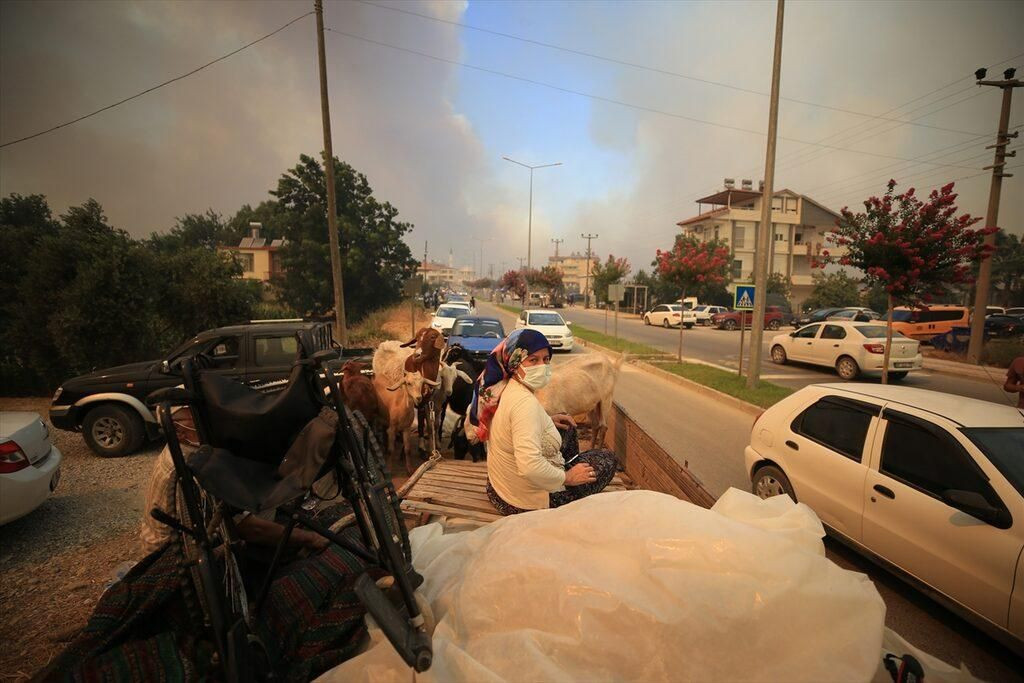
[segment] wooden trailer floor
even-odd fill
[[[459,530],[476,528],[502,517],[489,501],[486,493],[487,473],[487,463],[441,459],[424,463],[402,486],[399,494],[403,499],[400,507],[412,527],[431,522],[440,522],[446,529]],[[605,491],[620,491],[633,488],[632,483],[624,473],[618,472]]]

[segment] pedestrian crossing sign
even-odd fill
[[[737,284],[735,289],[734,296],[734,310],[753,310],[755,297],[755,285],[741,285]]]

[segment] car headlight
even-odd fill
[[[51,400],[51,403],[56,403],[63,391],[63,387],[61,386],[56,390]]]

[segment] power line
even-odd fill
[[[711,126],[764,137],[766,133],[760,131],[698,118],[576,90],[496,70],[442,57],[331,28],[325,30],[346,37],[440,62],[531,84],[574,95],[638,110]],[[783,140],[835,150],[876,157],[904,161],[908,160],[904,157],[883,154],[856,149],[823,144],[789,137],[778,136]],[[943,164],[943,166],[957,167],[955,165]]]
[[[567,53],[641,70],[741,92],[767,97],[768,93],[725,82],[708,79],[594,53],[545,42],[516,35],[432,16],[399,7],[383,5],[367,0],[356,0],[357,2],[377,8],[496,36]],[[780,99],[794,103],[862,117],[904,123],[897,119],[863,112],[801,99],[780,96]],[[978,133],[920,123],[911,123],[911,125],[942,131],[970,135],[978,135]]]
[[[193,75],[271,37],[287,28],[305,17],[311,16],[315,12],[308,12],[293,19],[271,32],[188,72],[146,89],[116,102],[74,119],[27,136],[0,144],[0,149],[44,135],[74,124],[133,100],[163,87]]]

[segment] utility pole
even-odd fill
[[[555,258],[558,259],[559,255],[559,245],[564,242],[564,239],[551,239],[550,241],[555,244]]]
[[[774,229],[772,221],[772,206],[775,163],[783,31],[784,0],[777,0],[777,14],[770,101],[769,123],[767,137],[765,169],[760,224],[757,236],[755,285],[756,289],[751,334],[751,356],[747,379],[747,388],[754,388],[758,385],[761,365],[763,331],[766,306],[766,294],[771,243],[774,238]]]
[[[591,241],[599,237],[597,234],[581,234],[581,237],[587,240],[586,263],[586,275],[584,291],[584,309],[589,308],[590,284],[590,275],[592,255],[591,245]]]
[[[503,156],[502,159],[523,167],[529,169],[530,173],[529,196],[528,223],[528,247],[526,260],[527,270],[532,269],[532,207],[533,185],[533,172],[538,169],[559,166],[563,164],[560,162],[538,165],[532,165],[517,161],[507,156]],[[529,295],[529,286],[527,282],[526,287],[526,299]],[[524,272],[524,282],[526,278],[526,274]],[[520,270],[523,270],[521,265]]]
[[[998,87],[1003,90],[1002,104],[996,143],[985,148],[995,149],[994,164],[984,169],[992,169],[992,174],[985,226],[986,228],[997,227],[1001,193],[1002,179],[1013,175],[1004,173],[1005,159],[1016,155],[1016,151],[1006,152],[1010,139],[1018,137],[1019,132],[1015,131],[1011,134],[1007,133],[1011,107],[1012,92],[1014,88],[1021,87],[1024,83],[1015,77],[1015,69],[1011,68],[1004,71],[1002,81],[985,81],[986,69],[980,69],[975,72],[979,85]],[[969,363],[980,364],[984,341],[984,325],[991,283],[991,250],[990,257],[981,261],[976,286],[975,298],[967,358]],[[996,234],[985,235],[984,244],[994,249]]]
[[[344,302],[342,268],[339,234],[338,234],[334,160],[330,118],[325,49],[322,0],[314,0],[316,19],[321,105],[324,145],[327,200],[328,200],[327,213],[335,309],[335,337],[342,346],[347,345],[347,329]]]
[[[483,253],[483,243],[491,241],[491,238],[482,238],[473,236],[475,237],[471,238],[479,242],[480,250],[480,258],[478,264],[479,268],[479,272],[478,277],[481,278],[484,276]]]

